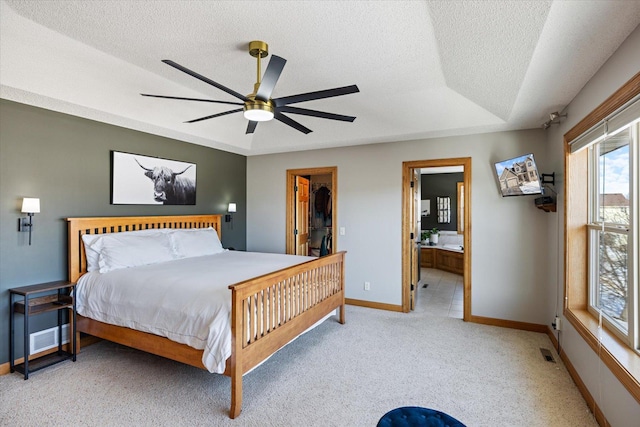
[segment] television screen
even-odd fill
[[[502,197],[542,194],[543,190],[541,180],[534,160],[533,153],[495,163],[496,173]]]

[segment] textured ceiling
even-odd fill
[[[640,1],[134,1],[4,1],[0,1],[0,97],[7,99],[246,155],[539,127],[551,112],[564,108],[640,22]],[[251,93],[256,79],[256,62],[246,50],[250,40],[264,40],[272,53],[288,60],[273,93],[272,98],[356,84],[360,93],[301,103],[296,106],[358,117],[351,123],[301,116],[290,116],[314,132],[305,135],[277,121],[260,123],[254,134],[245,135],[247,121],[238,113],[190,124],[183,122],[232,109],[236,106],[141,97],[141,93],[238,101],[229,95],[160,62],[163,58],[172,60],[244,95]]]

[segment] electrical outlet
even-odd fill
[[[561,329],[561,319],[558,317],[556,317],[555,320],[555,330],[560,331]]]
[[[346,233],[345,227],[339,227],[339,235],[344,236]]]
[[[364,284],[364,289],[365,291],[369,291],[370,289],[370,282],[365,281]]]

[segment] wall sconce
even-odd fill
[[[32,218],[35,213],[40,213],[40,198],[23,198],[21,212],[27,214],[29,218],[19,218],[18,227],[19,231],[24,232],[29,232],[29,245],[31,245],[31,237],[33,225]]]
[[[225,215],[225,222],[230,222],[232,221],[232,217],[231,213],[235,213],[237,208],[236,205],[236,203],[229,203],[228,206],[228,214]]]

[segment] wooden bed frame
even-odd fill
[[[230,286],[232,303],[231,325],[232,341],[232,354],[227,360],[224,375],[231,377],[231,403],[229,417],[236,418],[242,410],[242,376],[335,309],[339,308],[339,323],[345,323],[344,270],[344,251],[238,283]],[[101,234],[157,228],[215,228],[220,236],[220,215],[188,215],[184,216],[168,216],[68,218],[68,241],[69,281],[76,282],[86,271],[86,259],[81,236],[85,234]],[[108,324],[77,315],[77,332],[84,333],[204,369],[201,351],[156,335]],[[77,344],[80,351],[80,339]],[[257,320],[250,322],[251,317]]]

